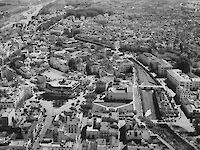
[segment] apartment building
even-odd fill
[[[172,70],[168,70],[167,73],[167,78],[170,83],[177,88],[177,87],[182,86],[183,88],[196,90],[200,88],[200,78],[198,77],[193,77],[195,78],[190,77],[187,75],[183,73],[182,72],[180,69],[170,69]]]
[[[66,121],[66,132],[71,134],[76,135],[79,131],[79,126],[78,126],[80,121],[76,118],[72,118],[69,116],[67,116]]]
[[[166,76],[167,74],[167,70],[171,70],[173,67],[170,63],[163,59],[159,59],[157,62],[157,70],[156,68],[158,76]]]
[[[69,71],[68,62],[67,60],[59,59],[61,58],[51,57],[50,60],[50,66],[63,72],[68,72]]]
[[[140,57],[138,58],[143,64],[148,66],[159,76],[165,77],[167,74],[167,70],[169,70],[173,68],[173,67],[170,63],[163,59],[158,58],[150,53],[144,53],[138,56]]]

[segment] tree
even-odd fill
[[[77,111],[76,107],[72,107],[74,106],[70,107],[70,110],[75,111]]]
[[[82,141],[87,139],[86,138],[87,125],[83,127],[81,131],[81,137]]]
[[[193,72],[193,73],[198,76],[200,77],[200,69],[198,69]]]
[[[86,71],[87,75],[91,75],[92,73],[91,72],[90,65],[88,64],[86,64]]]
[[[56,42],[56,46],[58,47],[62,47],[63,46],[63,42],[59,37]]]
[[[85,103],[87,104],[82,104],[80,105],[84,112],[84,110],[90,111],[88,110],[92,109],[93,105],[92,103]]]
[[[72,33],[73,37],[76,35],[81,33],[81,30],[77,28],[73,29],[72,28]]]
[[[87,93],[89,94],[85,95],[85,99],[91,99],[95,100],[97,98],[97,94],[95,93]]]
[[[70,32],[68,28],[64,29],[63,35],[65,35],[69,38],[72,38],[73,37],[71,32]]]
[[[58,142],[58,131],[54,129],[53,132],[53,140],[54,142]]]
[[[100,20],[96,20],[95,22],[104,27],[106,26],[108,22],[106,21],[108,20],[104,20],[102,19]]]
[[[73,59],[73,58],[69,60],[68,65],[71,71],[72,70],[77,70],[77,67],[75,59]]]
[[[125,72],[126,74],[131,73],[132,73],[133,67],[131,65]]]
[[[183,73],[186,73],[190,72],[190,68],[191,64],[190,60],[185,56],[181,55],[176,61],[176,65],[175,63],[176,68],[177,68],[183,71]]]
[[[197,62],[196,61],[193,65],[193,68],[198,68],[199,67]]]
[[[39,15],[45,15],[50,13],[50,11],[46,8],[44,8],[39,11]]]
[[[200,118],[198,117],[197,116],[193,122],[193,125],[195,129],[196,134],[199,135],[200,135]]]

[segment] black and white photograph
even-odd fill
[[[200,0],[0,0],[0,150],[200,150]]]

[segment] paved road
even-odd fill
[[[44,107],[45,105],[41,105],[43,106],[43,108],[46,108],[46,112],[47,116],[45,119],[45,123],[44,121],[43,126],[40,132],[38,137],[34,143],[32,149],[35,150],[39,147],[39,144],[42,140],[47,130],[50,126],[54,117],[53,116],[52,112],[53,106],[49,105],[51,106],[48,106]],[[38,123],[42,122],[43,118],[44,117],[40,117],[38,121]],[[41,104],[43,104],[42,102]]]
[[[81,104],[83,100],[84,102],[85,100],[85,98],[83,96],[83,92],[81,92],[79,97],[77,97],[77,99],[72,100],[68,100],[68,102],[64,103],[66,104],[59,108],[54,108],[51,101],[41,101],[41,103],[42,107],[46,109],[47,113],[46,111],[47,116],[45,120],[44,125],[41,130],[39,136],[36,140],[33,145],[33,148],[31,149],[36,150],[39,146],[39,144],[42,140],[47,130],[51,125],[53,119],[55,115],[57,115],[64,111],[66,111],[70,110],[70,108],[72,103],[75,103],[79,100]],[[81,106],[77,106],[78,109]],[[81,116],[80,114],[79,116]],[[40,122],[39,120],[38,122]],[[81,117],[80,118],[81,120]]]
[[[33,150],[37,150],[37,149],[39,146],[39,144],[42,140],[47,130],[50,126],[52,122],[53,118],[53,116],[52,116],[49,114],[48,114],[45,120],[44,125],[41,130],[38,137],[34,143],[33,146],[32,150],[33,148]]]

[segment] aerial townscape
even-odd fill
[[[195,0],[0,0],[0,114],[0,150],[200,150],[200,13],[200,0]]]

